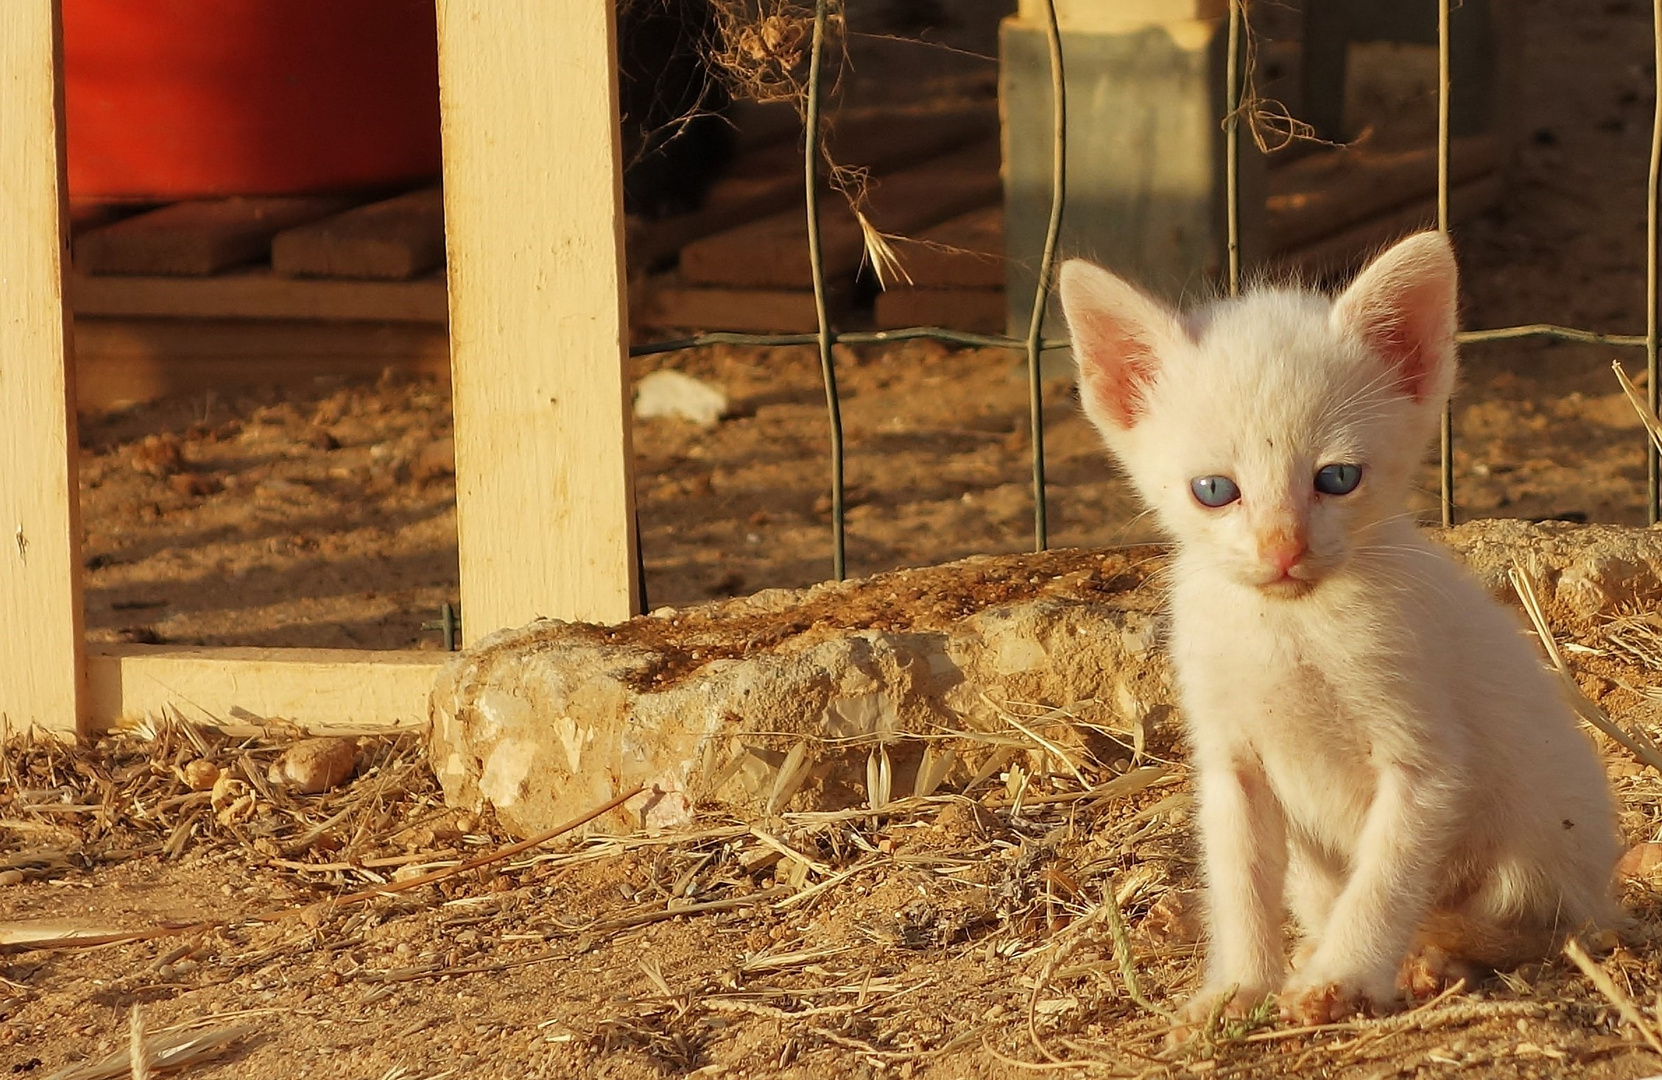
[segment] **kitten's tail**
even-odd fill
[[[1431,948],[1485,968],[1504,970],[1556,955],[1568,936],[1609,930],[1625,941],[1635,929],[1632,920],[1613,903],[1598,917],[1579,924],[1564,922],[1554,924],[1525,920],[1503,921],[1448,909],[1434,910],[1421,925],[1416,937],[1416,949]]]
[[[1445,909],[1433,911],[1422,924],[1416,936],[1416,949],[1432,948],[1486,968],[1504,969],[1552,955],[1562,942],[1562,933],[1551,927],[1509,925]]]

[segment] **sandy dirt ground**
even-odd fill
[[[91,950],[17,950],[0,943],[0,1068],[32,1077],[101,1058],[126,1046],[135,1009],[149,1033],[234,1031],[222,1057],[189,1067],[191,1076],[993,1077],[1045,1075],[1647,1077],[1662,1070],[1604,998],[1561,960],[1506,974],[1471,997],[1391,1025],[1288,1035],[1251,1023],[1160,1061],[1161,1017],[1194,982],[1193,865],[1181,761],[1147,788],[1098,802],[1066,797],[1022,806],[1005,783],[879,816],[787,815],[769,836],[797,854],[783,858],[743,824],[714,820],[698,835],[600,840],[529,852],[397,894],[344,902],[354,891],[487,854],[508,840],[491,822],[443,808],[416,745],[369,740],[356,747],[358,779],[329,796],[297,796],[258,782],[285,740],[240,744],[169,728],[70,754],[40,747],[9,750],[0,782],[0,920],[55,918],[114,929],[183,922],[183,932]],[[195,396],[82,423],[88,633],[107,641],[437,649],[426,623],[456,594],[455,516],[447,388],[386,378],[380,384]],[[1468,327],[1552,321],[1628,333],[1642,330],[1645,167],[1652,102],[1648,6],[1629,0],[1526,1],[1518,155],[1500,208],[1458,226]],[[653,420],[635,430],[637,487],[650,603],[676,605],[821,579],[830,570],[825,419],[817,365],[807,349],[714,349],[636,362],[637,375],[667,364],[722,385],[736,410],[713,431]],[[1024,549],[1032,536],[1026,398],[1015,354],[918,344],[880,351],[839,350],[848,440],[851,574]],[[1643,522],[1641,432],[1607,369],[1618,354],[1637,371],[1642,353],[1517,341],[1470,348],[1457,408],[1457,483],[1465,514]],[[1045,390],[1053,544],[1097,547],[1151,538],[1061,381]],[[1591,668],[1586,687],[1623,721],[1654,722],[1650,699],[1619,688],[1662,684],[1654,668],[1637,659]],[[1607,754],[1632,841],[1657,835],[1658,781],[1616,751]],[[1657,949],[1643,943],[1608,953],[1603,964],[1647,1010],[1662,980]],[[1142,1006],[1119,973],[1111,926],[1078,920],[1107,890],[1126,914]],[[201,759],[229,772],[224,790],[191,791],[185,767]],[[1644,925],[1656,922],[1657,894],[1641,881],[1625,897]],[[1125,760],[1090,762],[1093,783],[1122,774]]]
[[[382,384],[290,393],[208,395],[147,406],[83,424],[88,624],[96,639],[385,648],[437,647],[437,635],[420,630],[457,591],[449,399],[442,385]],[[1626,333],[1643,332],[1644,189],[1651,97],[1647,6],[1617,3],[1528,4],[1518,128],[1524,133],[1500,208],[1456,227],[1465,277],[1464,325],[1476,328],[1546,321]],[[675,420],[644,421],[635,428],[636,484],[650,604],[682,605],[767,587],[805,585],[830,574],[827,426],[817,362],[810,349],[718,347],[636,360],[637,375],[667,365],[719,384],[733,401],[733,416],[709,432]],[[849,573],[857,574],[1027,548],[1033,539],[1027,399],[1017,354],[918,343],[890,349],[837,349],[847,443]],[[1643,434],[1607,368],[1614,357],[1642,369],[1642,351],[1524,341],[1469,346],[1457,409],[1457,489],[1463,514],[1643,522]],[[1060,546],[1113,544],[1152,536],[1079,414],[1070,387],[1058,379],[1045,389],[1052,543]]]

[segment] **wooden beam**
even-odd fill
[[[77,438],[65,295],[66,238],[60,24],[57,0],[8,0],[0,5],[0,463],[0,654],[0,737],[34,728],[72,739],[84,731],[83,620],[79,557],[80,519],[76,466]]]
[[[77,316],[227,319],[271,319],[417,322],[443,325],[447,318],[446,285],[441,276],[412,281],[315,280],[284,277],[262,267],[208,277],[183,277],[74,274],[71,279],[72,305]]]
[[[442,265],[444,250],[442,192],[435,186],[364,206],[316,222],[283,231],[271,243],[271,265],[276,272],[283,275],[407,280]]]
[[[1362,263],[1392,242],[1412,232],[1436,227],[1436,196],[1427,196],[1350,225],[1342,230],[1298,249],[1278,253],[1270,262],[1275,266],[1293,269],[1305,277],[1318,279],[1347,275],[1359,269]],[[1450,216],[1457,234],[1462,221],[1497,205],[1503,190],[1503,179],[1497,172],[1455,186],[1449,193]]]
[[[195,275],[207,275],[247,261],[262,261],[268,256],[272,236],[280,230],[342,210],[351,204],[341,197],[301,197],[235,198],[177,203],[85,233],[75,243],[76,266],[89,273]]]
[[[814,296],[810,289],[723,288],[685,284],[674,273],[650,277],[632,287],[631,321],[639,326],[666,329],[763,333],[806,332],[817,330],[818,322]],[[834,324],[849,311],[852,279],[828,282],[827,311]]]
[[[1267,246],[1272,253],[1296,250],[1393,209],[1435,194],[1437,183],[1436,147],[1428,146],[1404,150],[1381,151],[1361,145],[1316,151],[1269,174],[1269,193],[1266,203]],[[1451,147],[1451,183],[1457,186],[1497,170],[1501,159],[1499,143],[1490,135],[1455,138]]]
[[[879,179],[871,185],[869,215],[872,225],[886,233],[908,235],[999,200],[1001,190],[997,144],[989,140],[920,166]],[[802,213],[788,210],[688,244],[681,252],[680,270],[683,279],[690,284],[750,287],[807,288],[813,283]],[[827,279],[853,275],[866,257],[865,237],[857,220],[842,197],[829,197],[821,213],[821,250]]]
[[[102,732],[125,722],[174,715],[236,735],[249,734],[275,723],[287,722],[315,734],[364,734],[424,728],[428,722],[428,698],[446,655],[434,652],[94,645],[88,651],[90,728]]]
[[[981,333],[1001,333],[1005,324],[1005,295],[1002,287],[914,288],[899,286],[881,293],[876,299],[874,323],[878,329],[918,326],[936,326]]]
[[[624,298],[624,252],[614,0],[439,0],[439,51],[457,468],[460,575],[466,641],[543,616],[611,623],[631,617],[638,605]]]
[[[893,240],[892,246],[913,285],[918,288],[977,288],[1002,290],[1005,282],[1004,251],[1004,215],[1002,205],[991,205],[946,221],[911,238]]]
[[[630,266],[637,272],[652,270],[693,241],[796,206],[803,202],[800,135],[796,141],[774,143],[740,157],[714,184],[699,210],[644,224],[629,241]],[[995,111],[977,106],[919,113],[896,110],[873,112],[841,119],[829,136],[833,161],[868,169],[879,175],[911,166],[993,135],[998,130]]]
[[[81,317],[74,322],[77,404],[83,412],[102,412],[170,395],[231,390],[255,385],[310,386],[316,379],[347,377],[374,378],[385,370],[443,378],[449,373],[449,342],[443,326],[417,323],[337,322],[270,320],[103,318]]]

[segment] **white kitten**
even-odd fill
[[[1187,1012],[1195,1020],[1224,999],[1238,1013],[1279,992],[1283,1015],[1311,1024],[1397,1004],[1410,953],[1434,946],[1490,966],[1542,955],[1565,932],[1622,921],[1610,888],[1620,845],[1608,783],[1595,753],[1512,615],[1411,523],[1405,495],[1455,379],[1456,264],[1445,238],[1425,232],[1405,239],[1376,259],[1336,301],[1304,290],[1266,288],[1180,316],[1104,270],[1074,259],[1061,268],[1060,293],[1072,334],[1084,409],[1177,546],[1171,571],[1171,649],[1192,746],[1211,941],[1206,982]],[[1295,968],[1289,975],[1282,940],[1284,906],[1304,935]]]

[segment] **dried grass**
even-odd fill
[[[814,3],[795,0],[712,0],[716,29],[714,40],[706,43],[705,56],[735,99],[762,102],[788,101],[799,105],[806,95],[809,50],[814,19]],[[834,1],[827,28],[829,43],[840,49],[843,23],[841,4]]]
[[[806,123],[811,49],[815,14],[814,3],[801,0],[711,0],[716,30],[703,50],[713,72],[736,100],[790,103]],[[845,200],[862,234],[864,264],[870,267],[880,289],[899,279],[911,285],[911,278],[893,244],[910,238],[881,231],[869,217],[868,197],[871,178],[867,167],[837,163],[828,149],[825,130],[814,131],[812,141],[824,164],[826,180]],[[830,0],[823,51],[828,61],[821,73],[820,97],[827,104],[836,96],[837,75],[846,65],[846,21],[841,0]],[[834,109],[825,108],[822,130],[834,123]]]
[[[1647,400],[1627,374],[1619,361],[1612,361],[1612,370],[1625,396],[1635,410],[1652,441],[1662,451],[1662,421],[1650,408]]]
[[[258,1028],[247,1023],[199,1030],[176,1029],[145,1035],[141,1024],[135,1022],[131,1045],[96,1061],[82,1063],[48,1073],[42,1080],[110,1080],[127,1075],[136,1080],[144,1080],[157,1071],[172,1071],[207,1062],[258,1036]]]
[[[1268,1017],[1221,1023],[1178,1050],[1162,1047],[1171,1012],[1198,980],[1199,945],[1148,916],[1195,889],[1186,772],[1178,761],[1128,766],[1132,730],[1092,728],[1073,710],[997,701],[989,731],[943,731],[926,742],[937,763],[949,751],[997,760],[969,791],[933,763],[928,794],[892,798],[894,747],[874,742],[867,804],[834,811],[783,811],[763,823],[708,817],[683,832],[583,836],[556,846],[497,842],[492,824],[444,808],[413,742],[373,739],[360,747],[361,775],[341,790],[311,798],[253,786],[282,744],[230,739],[176,724],[78,749],[20,742],[1,760],[0,857],[30,877],[75,876],[112,860],[213,854],[337,894],[335,903],[299,904],[217,932],[179,932],[179,945],[106,954],[152,972],[197,957],[242,972],[353,948],[378,921],[427,918],[440,936],[509,919],[503,949],[471,960],[439,950],[392,964],[343,968],[366,1006],[407,985],[542,965],[565,971],[575,956],[622,947],[638,992],[621,991],[549,1038],[567,1039],[597,1054],[635,1054],[666,1071],[692,1072],[707,1065],[725,1030],[762,1022],[778,1041],[779,1069],[799,1060],[892,1067],[946,1058],[966,1074],[996,1060],[1035,1074],[1264,1076],[1510,1060],[1514,1045],[1565,1069],[1628,1045],[1611,1034],[1617,1026],[1656,1036],[1649,1006],[1662,980],[1653,954],[1618,950],[1592,971],[1555,960],[1391,1018],[1293,1030]],[[673,965],[631,945],[658,924],[709,919],[740,935],[749,927],[844,928],[827,939],[794,931],[718,964]],[[530,893],[575,874],[602,879],[627,866],[628,895],[602,906],[529,903]],[[206,757],[247,787],[253,802],[227,817],[181,779],[185,765]],[[249,1016],[204,1018],[190,1053],[220,1053],[260,1033]],[[132,936],[128,927],[91,924],[59,927],[63,939],[0,937],[18,948],[86,944],[89,934]],[[175,1033],[144,1031],[135,1024],[151,1069],[169,1068]],[[1628,902],[1641,926],[1662,925],[1662,895],[1635,885]],[[59,1080],[132,1072],[131,1050],[61,1073]],[[1662,791],[1647,782],[1619,787],[1628,811],[1652,815]],[[814,754],[806,742],[781,768],[780,802]],[[941,1016],[941,992],[973,1005],[948,1024]],[[0,995],[34,992],[13,982]]]
[[[1610,976],[1586,951],[1578,939],[1572,936],[1566,940],[1563,949],[1565,955],[1585,974],[1595,987],[1618,1011],[1624,1021],[1631,1025],[1658,1054],[1662,1054],[1662,1038],[1659,1038],[1655,1023],[1646,1020],[1631,1000],[1616,984]]]
[[[10,834],[33,838],[23,857],[6,855],[7,841],[0,839],[0,857],[13,859],[26,878],[49,877],[69,863],[120,861],[147,854],[179,859],[190,851],[234,840],[256,862],[281,860],[329,885],[385,883],[385,877],[368,866],[376,858],[421,847],[440,859],[456,854],[463,835],[453,828],[458,815],[444,808],[436,784],[422,759],[418,736],[359,740],[357,783],[319,795],[296,795],[264,778],[270,766],[283,752],[286,743],[232,738],[176,717],[107,736],[90,752],[27,734],[13,741],[0,758],[0,838]],[[198,763],[220,778],[212,790],[193,790],[185,772]]]

